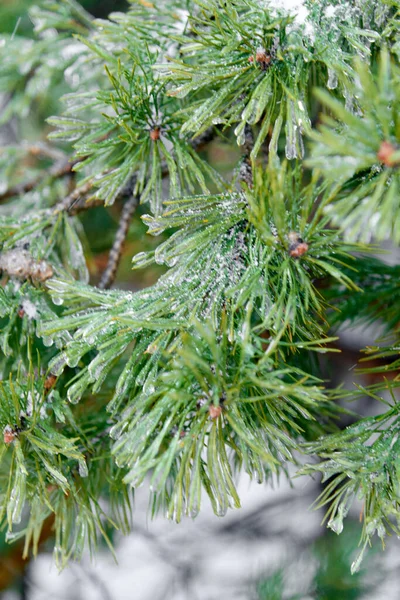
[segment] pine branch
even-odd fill
[[[315,452],[321,459],[321,463],[306,465],[300,472],[308,474],[319,472],[323,474],[323,481],[329,481],[316,503],[316,507],[327,506],[328,527],[340,535],[343,528],[343,521],[356,497],[363,499],[362,520],[363,524],[361,537],[362,551],[352,565],[352,572],[358,571],[364,554],[373,536],[377,534],[383,544],[387,534],[393,531],[398,535],[400,531],[400,515],[398,507],[397,483],[398,479],[399,406],[388,383],[387,388],[391,392],[392,400],[387,411],[377,416],[360,419],[357,423],[348,427],[342,432],[325,437],[305,447],[306,452]]]
[[[313,134],[314,143],[313,156],[307,163],[321,170],[328,181],[341,184],[342,189],[333,203],[325,207],[325,211],[336,225],[342,228],[347,239],[354,240],[370,241],[373,237],[378,240],[391,239],[396,243],[400,242],[399,230],[400,214],[398,210],[397,193],[399,187],[400,133],[397,105],[400,101],[399,66],[391,63],[388,51],[384,49],[380,56],[378,76],[372,76],[367,65],[358,60],[356,64],[358,81],[350,86],[351,93],[358,99],[360,114],[354,114],[325,91],[316,92],[318,97],[342,123],[338,131],[338,124],[330,117],[325,117],[319,132]]]
[[[126,14],[116,13],[102,21],[93,21],[70,0],[59,0],[31,10],[35,24],[32,41],[16,35],[0,44],[0,89],[10,98],[1,118],[44,123],[39,101],[62,98],[63,109],[52,103],[55,149],[42,146],[32,150],[55,162],[49,170],[39,160],[17,187],[31,151],[18,139],[0,154],[0,194],[9,201],[0,207],[0,264],[5,274],[0,292],[0,401],[0,523],[10,539],[25,537],[24,551],[36,550],[44,524],[54,514],[55,560],[62,568],[71,557],[79,560],[86,547],[93,551],[100,535],[111,546],[107,528],[130,530],[131,489],[148,478],[152,481],[151,510],[176,519],[197,514],[205,490],[217,515],[241,504],[234,481],[241,470],[263,482],[297,464],[300,451],[318,454],[322,462],[305,468],[333,476],[324,493],[333,527],[338,528],[358,485],[366,497],[364,540],[388,525],[395,504],[397,403],[393,402],[385,416],[359,420],[352,430],[337,431],[340,392],[324,392],[316,353],[336,350],[329,332],[332,310],[342,310],[337,321],[358,316],[376,321],[384,308],[392,345],[370,349],[398,365],[398,313],[395,269],[383,268],[368,257],[370,235],[398,241],[398,117],[399,85],[397,0],[351,6],[343,0],[305,0],[298,14],[280,4],[255,0],[133,3]],[[84,226],[76,215],[100,203],[108,205],[124,200],[118,231],[99,287],[111,287],[133,212],[139,203],[149,206],[143,220],[152,236],[164,235],[133,258],[134,269],[163,265],[166,271],[154,284],[139,292],[99,289],[89,284]],[[227,144],[235,137],[243,156],[241,174],[223,179],[199,152],[217,134]],[[329,88],[316,96],[337,120],[325,115],[318,135],[310,131],[319,109],[312,96],[313,86]],[[302,162],[306,135],[314,139],[311,160]],[[366,391],[376,400],[387,383],[380,382]],[[68,143],[66,153],[60,158],[59,143]],[[365,288],[365,308],[360,309],[361,288]]]

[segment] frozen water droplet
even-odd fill
[[[88,475],[88,470],[87,465],[85,460],[81,460],[80,462],[79,460],[79,475],[82,477],[87,477]]]
[[[353,562],[351,566],[351,573],[352,575],[357,572],[359,571],[363,556],[364,552],[363,550],[359,555]]]
[[[327,87],[330,89],[334,89],[337,87],[338,83],[338,77],[336,71],[330,68],[328,68],[328,78]]]
[[[227,511],[227,507],[226,505],[222,505],[217,508],[216,513],[217,516],[222,517],[226,516]]]
[[[114,440],[119,440],[123,433],[125,427],[119,423],[110,428],[110,434],[109,432],[110,437]]]
[[[328,527],[333,531],[338,534],[340,534],[343,530],[343,516],[339,515],[329,521],[328,523]]]
[[[285,146],[285,155],[288,160],[291,160],[296,158],[297,157],[297,153],[295,144],[293,140],[288,140],[287,138]]]
[[[235,132],[234,132],[237,137],[237,143],[239,146],[244,144],[245,142],[245,122],[242,121],[235,129]]]
[[[21,521],[22,511],[24,504],[24,498],[21,492],[21,488],[16,484],[11,493],[9,503],[12,508],[11,519],[13,524],[19,524]]]
[[[73,357],[69,356],[66,356],[66,361],[67,365],[71,368],[75,368],[79,363],[81,357],[79,356],[81,355],[78,355]]]
[[[8,531],[7,530],[5,538],[7,542],[11,543],[18,539],[19,533],[20,532],[16,532]]]
[[[191,504],[187,512],[188,516],[189,516],[194,519],[199,514],[200,506],[200,502],[198,498],[195,498],[191,503]]]
[[[51,373],[57,376],[61,375],[67,363],[66,361],[66,357],[65,353],[62,353],[56,357],[51,361],[50,365],[50,369]]]
[[[354,113],[354,97],[352,93],[346,88],[345,87],[343,93],[345,100],[345,107],[349,112]]]
[[[54,341],[51,337],[45,336],[42,338],[43,344],[47,347],[51,347],[54,343]]]

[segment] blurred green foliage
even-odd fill
[[[306,580],[308,568],[299,568],[299,564],[295,561],[284,564],[267,576],[263,577],[258,581],[256,594],[257,600],[301,600],[306,598],[310,600],[358,600],[377,589],[384,575],[382,565],[376,564],[374,550],[367,556],[361,569],[352,575],[350,571],[351,564],[358,551],[358,544],[359,526],[357,522],[349,519],[346,528],[340,536],[328,531],[308,546],[299,551],[300,560],[305,562],[309,565],[315,564],[314,572],[308,585]],[[296,582],[293,586],[293,573],[296,573]],[[374,569],[372,573],[370,567],[374,560]],[[296,593],[292,594],[293,587],[297,588]]]
[[[29,7],[36,3],[36,0],[1,0],[0,15],[0,32],[13,32],[17,25],[19,33],[29,34],[31,27],[30,20],[27,11]],[[80,3],[87,10],[96,17],[104,18],[112,11],[124,11],[128,6],[127,0],[81,0]]]

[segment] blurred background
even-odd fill
[[[252,483],[244,475],[238,485],[244,507],[221,518],[215,517],[205,496],[201,515],[194,521],[188,519],[178,525],[160,517],[150,522],[147,509],[148,491],[145,486],[136,492],[132,534],[126,538],[113,534],[116,556],[112,556],[107,548],[100,548],[95,557],[86,556],[80,564],[72,564],[59,575],[53,564],[51,531],[44,534],[38,558],[23,562],[21,543],[6,544],[0,531],[0,600],[7,600],[229,600],[398,600],[400,596],[400,558],[395,539],[390,540],[383,554],[377,543],[367,555],[359,572],[351,577],[350,566],[358,553],[360,506],[355,506],[342,534],[338,536],[321,525],[323,513],[309,508],[321,490],[319,482],[304,478],[296,479],[292,488],[285,480],[275,482],[274,489]],[[82,223],[88,240],[90,272],[95,281],[107,263],[108,252],[118,225],[120,205],[107,208],[99,207],[82,215]],[[373,342],[378,332],[368,328],[345,328],[340,335],[341,354],[330,364],[329,375],[335,385],[343,382],[349,387],[354,381],[370,383],[353,372],[359,356],[359,349]],[[160,241],[145,235],[145,228],[137,214],[129,232],[123,260],[114,286],[135,289],[150,285],[162,272],[162,267],[131,273],[131,257],[137,252],[150,249]],[[0,34],[17,32],[30,36],[31,26],[27,10],[34,0],[0,0]],[[228,173],[236,166],[239,155],[234,147],[217,140],[206,149],[208,160],[224,173]],[[23,138],[35,140],[42,135],[44,118],[56,112],[56,107],[38,106],[35,115],[24,124]],[[81,4],[96,17],[106,17],[110,11],[123,10],[128,6],[124,0],[82,0]],[[13,124],[7,123],[0,131],[0,139],[3,144],[14,137]],[[365,398],[365,405],[357,408],[364,414],[377,411],[377,405],[370,406]],[[399,257],[392,251],[384,259],[396,263]],[[108,232],[103,236],[96,235],[99,230]]]

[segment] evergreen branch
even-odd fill
[[[340,271],[341,261],[334,250],[338,235],[324,228],[324,223],[304,225],[304,237],[309,244],[310,251],[304,251],[305,245],[288,237],[292,228],[290,213],[298,203],[306,210],[304,198],[308,198],[308,209],[312,212],[315,192],[313,184],[307,192],[296,187],[300,170],[291,177],[283,164],[280,177],[275,178],[275,166],[271,165],[270,173],[258,180],[254,190],[248,193],[249,221],[246,225],[245,198],[240,194],[198,197],[169,201],[163,217],[144,217],[154,235],[170,228],[180,228],[151,255],[140,254],[135,257],[135,267],[141,267],[155,261],[173,267],[151,288],[133,295],[121,292],[108,295],[62,280],[52,280],[47,283],[48,289],[57,302],[84,303],[80,314],[40,324],[39,335],[56,339],[63,330],[75,331],[74,339],[51,365],[55,373],[61,373],[66,364],[75,364],[91,349],[85,340],[93,340],[98,353],[67,393],[72,401],[77,402],[89,384],[95,382],[94,391],[99,389],[117,356],[123,358],[126,350],[144,327],[144,348],[151,346],[156,336],[152,330],[159,328],[164,344],[172,331],[175,336],[183,325],[191,322],[193,317],[202,318],[212,315],[217,324],[225,311],[229,314],[228,322],[238,325],[246,316],[245,306],[251,306],[259,331],[268,332],[265,360],[276,351],[280,343],[295,339],[297,343],[323,338],[325,328],[323,299],[312,283],[315,277],[333,276],[350,288],[357,289],[351,279]],[[140,343],[134,353],[138,369],[148,374]],[[157,353],[148,363],[157,371],[156,363],[159,357]],[[88,307],[96,308],[97,317],[84,313]],[[348,259],[340,243],[340,251],[344,260]]]
[[[151,70],[155,58],[149,51],[130,46],[116,64],[113,56],[106,56],[109,91],[100,90],[95,101],[98,116],[96,120],[81,118],[87,102],[93,110],[90,94],[70,94],[64,99],[69,103],[64,117],[53,117],[48,121],[59,129],[49,136],[53,139],[75,140],[76,156],[83,158],[78,169],[85,170],[88,166],[96,172],[96,178],[88,177],[96,188],[95,197],[103,199],[106,205],[112,204],[127,184],[135,176],[135,195],[139,195],[142,203],[150,198],[152,211],[159,214],[161,210],[163,171],[168,170],[171,197],[177,197],[184,188],[192,193],[199,187],[206,194],[209,190],[206,178],[220,188],[224,185],[221,178],[198,156],[187,139],[181,137],[176,123],[178,103],[167,96],[165,84],[156,80]],[[150,97],[147,90],[150,84],[152,89]],[[172,153],[166,148],[172,144]],[[137,107],[133,112],[132,103]],[[97,51],[91,47],[92,53]]]
[[[335,326],[347,321],[357,324],[373,324],[378,322],[382,324],[384,331],[389,337],[396,333],[399,321],[398,310],[400,292],[398,282],[400,275],[400,267],[396,265],[389,265],[368,255],[357,256],[357,272],[347,273],[362,290],[362,294],[354,294],[341,289],[336,284],[323,292],[328,301],[336,310],[330,314],[330,322]]]
[[[104,417],[76,422],[71,412],[64,404],[60,395],[55,391],[50,392],[45,379],[37,377],[30,362],[29,371],[20,370],[15,381],[3,385],[1,390],[0,425],[3,431],[5,445],[1,449],[1,460],[0,478],[2,482],[0,497],[0,523],[7,524],[9,541],[25,536],[23,556],[27,556],[30,544],[36,554],[41,536],[46,535],[43,529],[51,521],[54,525],[57,564],[62,568],[71,555],[81,556],[86,542],[93,549],[99,531],[109,543],[103,523],[105,518],[123,531],[128,529],[127,511],[130,507],[130,495],[116,483],[120,480],[117,472],[109,460],[108,437],[97,439],[96,430],[100,434],[104,432]],[[97,506],[100,489],[110,497],[110,512],[109,517]],[[30,507],[22,531],[17,531],[23,512]],[[96,468],[109,472],[105,479],[110,485],[95,475]],[[90,474],[86,466],[93,456],[94,460]],[[85,449],[85,456],[78,448],[78,444]],[[117,488],[119,497],[116,503],[115,492]],[[89,434],[93,439],[93,444],[88,440]]]
[[[155,506],[163,506],[169,515],[179,521],[183,513],[196,515],[200,507],[200,489],[204,485],[217,514],[224,514],[229,505],[238,505],[239,501],[233,481],[228,452],[235,453],[233,464],[243,464],[247,472],[262,480],[269,477],[279,469],[279,452],[289,461],[296,461],[293,454],[296,444],[291,436],[301,435],[307,429],[306,420],[314,421],[313,410],[331,411],[317,387],[309,386],[299,373],[277,369],[271,372],[265,361],[257,361],[251,365],[246,360],[243,346],[239,341],[231,344],[223,333],[217,337],[210,326],[196,323],[192,334],[184,334],[179,342],[166,356],[167,365],[155,382],[153,394],[138,393],[125,414],[125,418],[113,430],[112,435],[116,440],[114,452],[118,461],[130,468],[125,480],[132,485],[139,485],[150,468]],[[136,445],[136,436],[145,436],[145,452]],[[296,414],[297,401],[306,402],[300,412]],[[277,419],[283,424],[283,430],[276,427]],[[255,430],[250,424],[259,421],[259,426]],[[250,330],[245,343],[251,342]],[[207,456],[204,452],[207,438]]]
[[[317,507],[329,505],[325,519],[329,519],[328,526],[339,535],[343,528],[343,521],[356,497],[363,499],[363,524],[361,537],[362,551],[352,566],[352,573],[358,570],[364,553],[372,537],[377,534],[384,544],[385,535],[392,529],[398,536],[400,529],[400,514],[398,508],[398,457],[399,435],[399,405],[393,400],[393,406],[381,415],[361,419],[355,424],[348,427],[342,432],[334,434],[310,444],[305,445],[305,452],[310,453],[315,452],[321,459],[320,463],[306,465],[300,472],[307,474],[322,473],[324,481],[330,481],[316,502]]]
[[[235,132],[239,144],[243,144],[246,124],[262,123],[255,147],[260,148],[274,122],[275,138],[279,133],[286,116],[286,157],[290,159],[303,156],[302,132],[309,130],[309,123],[306,87],[310,78],[316,75],[325,85],[327,72],[319,68],[323,65],[329,70],[328,86],[334,87],[333,81],[340,72],[351,74],[350,62],[355,48],[365,48],[364,36],[376,42],[380,35],[370,29],[365,32],[358,27],[359,14],[337,6],[333,16],[326,9],[330,2],[305,2],[308,19],[307,25],[269,3],[265,6],[254,0],[223,3],[218,0],[196,3],[199,7],[198,14],[191,14],[189,32],[177,38],[181,46],[182,61],[171,57],[170,66],[160,65],[160,69],[167,74],[173,86],[170,95],[185,98],[190,95],[196,98],[181,112],[189,117],[181,128],[183,132],[201,132],[216,120],[226,126],[237,124]],[[327,38],[332,25],[332,18],[340,22],[339,36],[343,36],[334,53],[328,50]],[[342,77],[344,94],[348,93],[347,81]],[[204,101],[203,92],[211,91],[211,97]]]
[[[400,100],[400,73],[397,65],[392,64],[388,51],[383,49],[380,56],[379,72],[376,77],[371,74],[367,65],[357,60],[358,84],[352,84],[351,91],[358,99],[360,114],[354,114],[324,91],[318,91],[318,97],[342,123],[338,131],[338,124],[329,117],[325,117],[319,133],[313,133],[314,145],[313,156],[307,163],[321,170],[328,181],[342,182],[342,191],[334,202],[325,207],[326,212],[335,224],[341,228],[349,240],[360,239],[368,242],[373,237],[379,240],[392,238],[396,244],[400,241],[399,232],[400,213],[398,209],[397,192],[399,185],[400,138],[397,106]]]
[[[126,14],[117,13],[102,21],[94,21],[68,0],[50,1],[33,10],[35,25],[32,41],[15,36],[0,44],[0,88],[10,100],[1,118],[24,120],[38,108],[40,99],[64,97],[64,113],[49,120],[55,128],[50,137],[72,144],[65,153],[37,147],[40,156],[55,162],[49,170],[42,159],[29,168],[29,150],[19,140],[3,149],[0,158],[0,194],[17,193],[0,207],[0,263],[5,275],[0,292],[0,336],[2,384],[0,388],[0,522],[10,540],[25,537],[24,552],[36,551],[43,526],[54,518],[56,563],[61,567],[88,548],[93,551],[100,535],[111,546],[108,529],[130,530],[131,488],[149,478],[152,483],[151,509],[179,520],[184,514],[196,515],[205,489],[217,515],[240,505],[234,477],[241,469],[259,481],[268,480],[297,463],[300,450],[320,456],[323,462],[304,468],[333,476],[320,501],[330,503],[331,526],[341,529],[341,520],[359,487],[366,498],[365,542],[397,515],[396,492],[397,403],[389,404],[386,416],[363,419],[349,431],[337,431],[338,401],[349,397],[339,391],[323,392],[315,352],[327,352],[332,309],[343,309],[337,320],[359,317],[376,321],[387,308],[388,347],[373,346],[367,351],[398,366],[398,320],[396,268],[386,268],[366,255],[373,248],[350,240],[369,239],[361,218],[373,218],[379,238],[397,239],[398,120],[394,106],[399,97],[397,0],[351,6],[343,0],[304,0],[300,14],[268,0],[204,0],[133,4]],[[73,215],[100,203],[109,204],[123,199],[121,220],[100,287],[108,287],[113,280],[133,211],[139,203],[150,203],[143,219],[151,235],[164,234],[161,242],[133,258],[134,269],[163,264],[167,270],[153,285],[137,292],[99,289],[89,284],[82,223]],[[243,170],[228,183],[198,153],[218,134],[228,143],[234,133],[242,150]],[[317,96],[338,120],[325,116],[310,163],[316,169],[309,174],[301,161],[304,136],[318,116],[310,91],[314,84],[334,90]],[[374,399],[398,382],[371,385],[366,392]],[[376,56],[383,41],[391,51],[382,51],[378,73]],[[367,65],[353,67],[355,54],[361,56]],[[27,164],[26,182],[18,184]],[[362,287],[366,306],[360,309]]]

